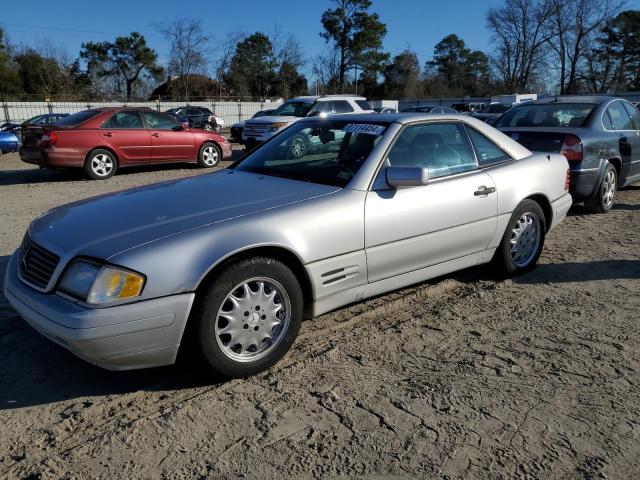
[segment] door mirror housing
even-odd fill
[[[172,128],[173,131],[180,131],[185,130],[185,128],[184,126],[180,124],[181,125],[176,125],[173,127]]]
[[[388,185],[394,188],[421,186],[427,185],[429,180],[429,174],[427,168],[414,166],[390,166],[386,168],[385,174]]]

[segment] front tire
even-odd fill
[[[584,202],[587,209],[594,213],[607,213],[613,207],[617,190],[618,179],[616,169],[609,163],[607,163],[601,183],[593,197],[588,199]]]
[[[195,333],[202,355],[212,370],[226,377],[240,378],[249,376],[267,369],[276,363],[288,352],[299,332],[303,314],[303,296],[299,282],[291,270],[280,261],[267,257],[254,257],[229,265],[219,274],[195,313]]]
[[[516,208],[511,217],[501,242],[493,257],[494,264],[505,274],[509,276],[515,276],[530,271],[535,267],[543,248],[546,229],[546,220],[543,212],[539,204],[532,200],[524,200]]]
[[[216,144],[212,142],[206,142],[200,147],[198,155],[198,165],[204,168],[211,168],[215,167],[219,164],[221,156],[222,156],[220,148]]]
[[[212,124],[207,122],[207,123],[204,124],[203,129],[207,131],[215,131],[216,129],[216,127]]]
[[[87,157],[84,167],[84,171],[87,177],[94,180],[104,180],[110,178],[116,173],[118,166],[117,159],[113,153],[104,149],[94,149]]]

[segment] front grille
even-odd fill
[[[246,133],[254,134],[258,134],[262,133],[267,132],[270,126],[271,125],[263,124],[253,124],[247,123],[244,128]]]
[[[60,259],[58,256],[34,243],[27,234],[23,240],[20,250],[20,272],[22,279],[40,289],[46,289]]]

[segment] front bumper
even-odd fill
[[[5,277],[4,294],[10,303],[25,321],[42,334],[86,361],[109,370],[126,370],[169,365],[175,362],[183,332],[195,297],[194,293],[181,294],[134,303],[103,308],[88,308],[57,295],[40,293],[25,284],[19,279],[17,269],[17,252],[10,258]]]

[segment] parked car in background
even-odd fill
[[[401,109],[401,113],[412,113],[410,112],[419,113],[442,114],[456,114],[458,113],[455,109],[448,107],[437,105],[419,105]]]
[[[246,120],[233,124],[230,130],[230,135],[232,140],[238,143],[242,143],[242,134]],[[276,109],[264,109],[257,112],[251,117],[252,119],[267,116],[272,114]]]
[[[31,125],[22,129],[22,145],[19,150],[21,159],[25,162],[51,168],[64,167],[82,168],[90,179],[106,179],[114,175],[119,168],[136,165],[147,165],[171,162],[196,162],[203,167],[215,167],[221,159],[231,157],[231,145],[225,138],[215,132],[186,128],[170,115],[145,108],[102,108],[83,111],[65,118],[53,125]]]
[[[0,154],[15,152],[18,150],[20,142],[18,135],[12,131],[4,130],[6,131],[0,131]]]
[[[510,104],[496,103],[492,103],[479,111],[471,113],[471,116],[482,120],[491,125],[503,114],[513,106]]]
[[[177,114],[172,112],[165,112],[169,115],[178,121],[182,126],[186,128],[190,128],[190,125],[188,119]]]
[[[53,124],[71,115],[68,113],[52,113],[48,114],[43,114],[32,117],[22,123],[21,126],[36,125],[46,125]]]
[[[395,108],[391,107],[380,107],[372,109],[377,113],[397,113],[397,111]]]
[[[326,117],[330,115],[338,115],[350,113],[374,113],[365,97],[346,95],[324,95],[322,96],[305,96],[293,98],[282,104],[270,116],[250,120],[246,122],[243,131],[243,143],[250,149],[264,142],[278,132],[305,117],[314,116]],[[292,142],[291,149],[297,155],[304,154],[305,143],[301,137]]]
[[[571,194],[575,202],[584,201],[589,210],[602,213],[609,211],[613,206],[617,189],[640,181],[640,112],[629,101],[605,96],[566,96],[526,103],[515,106],[496,121],[494,126],[532,151],[562,153],[568,159],[571,170]]]
[[[191,127],[196,128],[200,128],[211,131],[220,131],[225,125],[224,119],[215,115],[211,110],[205,107],[185,106],[167,110],[166,113],[175,114],[182,118],[186,119]]]
[[[18,132],[18,136],[21,128],[21,124],[13,122],[6,122],[1,124],[0,125],[0,131],[7,131]]]
[[[313,317],[348,304],[461,269],[492,261],[506,275],[516,275],[534,269],[543,247],[545,236],[563,220],[571,204],[567,181],[568,161],[560,154],[535,154],[476,118],[453,115],[424,115],[362,114],[300,120],[249,154],[231,169],[104,195],[53,209],[31,222],[21,246],[8,261],[3,294],[23,318],[45,336],[92,363],[114,371],[174,364],[181,344],[199,352],[210,368],[228,377],[244,377],[268,369],[285,355],[297,337],[303,317]],[[299,135],[317,137],[318,150],[293,160],[288,155],[290,141]]]

